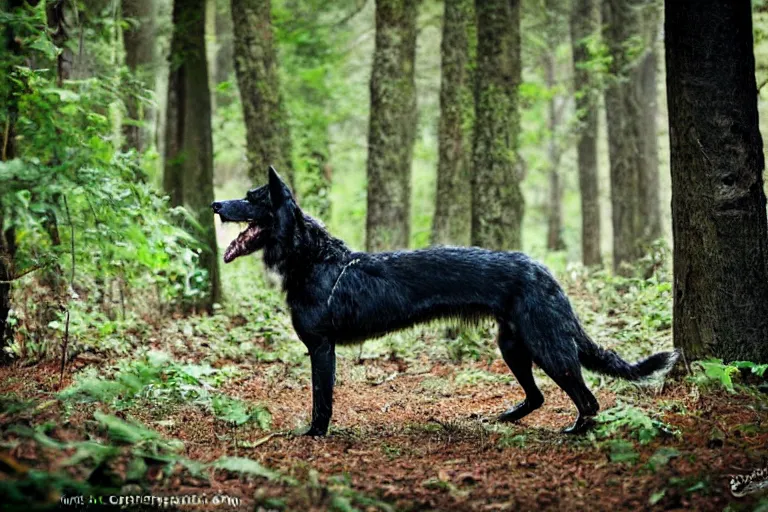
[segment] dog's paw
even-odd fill
[[[322,429],[312,426],[302,435],[306,436],[315,437],[322,437],[326,435],[327,433],[327,429]]]
[[[579,416],[573,425],[562,430],[564,434],[579,435],[584,434],[593,428],[596,424],[594,418],[590,417],[583,417]]]

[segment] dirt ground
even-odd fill
[[[224,384],[222,391],[249,402],[267,404],[273,418],[270,434],[255,428],[233,429],[191,404],[168,408],[146,403],[131,407],[129,415],[184,443],[184,456],[206,463],[226,455],[252,458],[285,477],[270,480],[216,469],[204,479],[178,465],[170,470],[150,467],[144,491],[156,494],[196,494],[236,496],[241,503],[202,507],[214,510],[513,510],[758,510],[760,495],[734,498],[729,489],[730,476],[755,470],[768,454],[768,416],[765,402],[747,394],[732,394],[721,391],[700,392],[684,379],[667,383],[663,390],[625,388],[616,394],[606,385],[595,391],[603,409],[612,407],[618,398],[659,413],[662,421],[680,431],[678,435],[659,435],[646,444],[634,442],[635,458],[627,463],[614,458],[606,442],[593,434],[575,438],[558,432],[574,419],[575,410],[566,395],[543,378],[539,379],[546,397],[545,406],[515,425],[500,425],[488,420],[524,397],[517,383],[493,381],[493,375],[508,375],[502,361],[456,365],[382,358],[359,361],[349,357],[340,359],[332,433],[327,438],[308,438],[290,433],[308,422],[310,389],[306,373],[293,374],[279,362],[242,365],[248,372]],[[45,407],[0,413],[4,447],[0,452],[0,480],[11,481],[33,468],[54,470],[66,454],[10,432],[9,425],[54,423],[47,435],[56,440],[99,439],[89,420],[100,404],[87,404],[68,411],[53,395],[59,380],[55,363],[0,369],[0,393],[34,400]],[[458,370],[477,369],[490,379],[461,384],[454,382]],[[65,469],[75,478],[85,478],[85,468],[76,466]],[[118,458],[109,470],[121,476],[126,470]],[[667,448],[675,453],[659,464],[653,462]],[[53,503],[57,496],[37,497],[38,503]],[[79,362],[74,369],[95,363]]]

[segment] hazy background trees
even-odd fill
[[[94,185],[84,188],[68,153],[54,151],[53,139],[89,152],[78,161],[79,169],[99,164],[118,189],[127,183],[160,202],[163,189],[171,207],[179,251],[190,251],[185,270],[156,269],[154,260],[116,256],[114,243],[95,259],[95,282],[105,302],[117,295],[131,301],[124,286],[132,264],[157,270],[155,282],[170,281],[189,307],[211,309],[222,300],[216,247],[233,236],[230,227],[217,225],[207,208],[213,197],[236,197],[262,182],[268,164],[291,179],[301,205],[354,247],[375,250],[469,243],[497,249],[521,249],[559,269],[579,261],[599,273],[610,260],[610,272],[627,277],[661,279],[659,272],[671,267],[665,257],[673,243],[670,199],[711,197],[699,182],[703,175],[693,171],[691,141],[672,134],[672,151],[678,151],[671,180],[667,106],[681,104],[675,97],[667,98],[665,58],[670,62],[669,44],[683,44],[668,24],[664,46],[660,0],[165,0],[86,1],[77,21],[67,9],[52,10],[40,3],[5,0],[4,9],[34,22],[5,28],[3,68],[16,77],[21,72],[16,65],[45,77],[47,87],[58,90],[55,108],[72,118],[72,128],[49,119],[47,128],[16,125],[18,101],[27,101],[29,77],[4,82],[4,163],[30,154],[51,172],[70,171],[72,189],[89,191],[72,205],[76,215],[88,213],[100,227],[108,201],[93,201]],[[39,237],[18,239],[15,207],[25,201],[29,182],[16,174],[2,213],[3,228],[0,281],[13,281],[21,268],[49,267],[38,254],[50,249],[58,265],[65,254],[69,235],[56,228],[65,217],[66,186],[31,191],[31,202],[40,213]],[[701,245],[684,245],[700,223],[677,216],[676,265],[687,260],[682,251],[716,254],[723,236],[700,237]],[[766,55],[766,15],[761,7],[742,12],[738,27],[754,16],[755,54]],[[737,253],[755,258],[743,264],[758,270],[762,248],[746,243]],[[758,59],[756,70],[737,70],[765,84],[768,71]],[[7,316],[8,283],[0,283],[0,316]],[[757,180],[760,166],[728,172],[738,184],[743,171]],[[743,101],[755,88],[742,80],[733,95]],[[684,113],[685,117],[711,123],[712,112]],[[127,226],[102,239],[120,240]],[[742,45],[729,59],[753,53]],[[765,108],[762,86],[757,95],[757,110]],[[693,73],[679,62],[675,73]],[[669,94],[679,96],[688,92],[669,87]],[[710,141],[724,155],[723,141]],[[725,41],[732,50],[744,41]],[[110,269],[120,269],[118,278],[109,278]],[[87,119],[79,126],[72,111]]]
[[[474,115],[474,67],[476,56],[477,37],[474,4],[473,0],[445,0],[441,46],[440,114],[438,128],[438,161],[435,206],[431,241],[435,244],[467,245],[470,240],[471,212],[471,176],[472,138]]]
[[[381,0],[376,3],[375,47],[370,82],[370,121],[368,133],[368,159],[367,168],[368,182],[367,201],[366,248],[372,251],[407,247],[410,237],[411,169],[418,116],[415,77],[415,57],[419,0]]]

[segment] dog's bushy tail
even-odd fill
[[[656,374],[661,375],[666,374],[675,364],[679,356],[678,350],[657,353],[634,363],[630,363],[621,358],[617,353],[612,350],[602,348],[589,338],[583,330],[577,338],[577,344],[579,355],[579,360],[583,367],[599,373],[632,381],[643,380]]]

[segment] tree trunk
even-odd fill
[[[599,18],[596,0],[573,0],[570,23],[574,73],[575,108],[580,122],[577,145],[579,182],[582,218],[582,261],[585,266],[598,266],[602,264],[600,249],[601,235],[601,227],[598,182],[597,149],[597,125],[598,121],[597,92],[592,73],[586,66],[591,57],[585,39],[595,34],[599,28]]]
[[[549,135],[548,148],[550,193],[549,197],[548,218],[547,249],[551,251],[561,251],[565,249],[565,245],[562,235],[562,188],[559,171],[560,152],[557,142],[557,129],[559,122],[557,96],[552,93],[556,84],[556,64],[555,60],[556,42],[551,40],[551,45],[545,59],[546,84],[551,96],[548,103],[548,129]]]
[[[670,132],[674,250],[674,342],[690,359],[713,355],[728,360],[748,360],[768,364],[768,232],[763,177],[764,166],[763,145],[759,130],[750,2],[746,0],[680,0],[666,3],[666,47],[667,83]]]
[[[662,236],[660,196],[657,120],[658,107],[657,80],[657,68],[658,64],[656,35],[658,30],[654,28],[650,47],[638,70],[639,74],[640,98],[643,115],[641,120],[643,125],[642,135],[644,139],[642,148],[643,154],[643,173],[640,177],[640,209],[641,243],[645,247]],[[657,21],[654,17],[653,26],[657,27]]]
[[[518,108],[518,88],[521,81],[520,8],[519,0],[476,0],[478,42],[475,98],[476,114],[474,128],[472,174],[472,244],[494,249],[519,249],[521,245],[521,228],[524,209],[524,201],[520,188],[522,177],[517,164],[517,141],[520,123]]]
[[[213,200],[213,162],[211,120],[211,107],[205,44],[205,0],[175,0],[173,8],[173,32],[169,59],[170,65],[166,130],[166,147],[164,185],[167,193],[171,196],[172,204],[185,206],[200,224],[202,231],[194,234],[205,247],[200,256],[200,265],[209,272],[209,295],[196,305],[210,310],[214,302],[221,302],[221,290],[214,220],[210,205]]]
[[[655,107],[648,104],[648,89],[655,90],[655,86],[645,87],[643,81],[644,61],[654,62],[646,56],[652,52],[655,37],[651,38],[649,27],[657,28],[658,6],[655,0],[603,0],[603,22],[606,27],[605,40],[612,57],[610,69],[612,78],[605,92],[609,146],[613,232],[613,269],[620,274],[631,273],[631,268],[624,264],[631,264],[642,256],[649,231],[658,230],[658,226],[646,229],[648,223],[657,224],[658,220],[644,218],[644,214],[657,215],[660,205],[643,204],[655,197],[658,204],[658,161],[655,141],[649,144],[649,139],[656,136],[655,121],[646,111]],[[652,100],[655,105],[655,93]]]
[[[470,240],[471,218],[471,156],[473,109],[473,102],[471,82],[471,67],[472,53],[469,42],[475,38],[473,0],[445,0],[441,53],[442,62],[441,71],[440,114],[438,133],[439,156],[437,174],[436,208],[432,229],[432,244],[468,245]]]
[[[149,105],[142,103],[136,95],[139,89],[154,90],[155,74],[154,64],[155,60],[155,16],[154,5],[151,0],[122,0],[122,16],[124,20],[129,20],[127,27],[123,32],[123,37],[125,53],[125,61],[136,83],[125,99],[127,118],[123,127],[124,147],[135,149],[140,152],[146,149],[148,141],[153,139],[150,129],[143,124],[154,116]]]
[[[257,184],[265,182],[268,166],[273,165],[287,179],[292,182],[291,143],[288,121],[280,90],[277,60],[271,21],[271,0],[232,0],[231,6],[234,34],[234,65],[237,76],[245,121],[248,159],[250,164],[250,178]]]
[[[11,308],[11,281],[14,276],[14,262],[16,250],[15,230],[10,222],[10,227],[5,228],[4,209],[0,208],[0,362],[6,362],[7,355],[4,349],[6,345],[6,339],[11,339],[7,321]],[[13,90],[17,82],[8,80],[8,85],[3,103],[5,107],[5,129],[1,136],[2,144],[0,148],[0,160],[9,161],[16,158],[16,144],[15,127],[18,114],[17,91]],[[20,42],[16,39],[12,23],[5,26],[3,43],[9,56],[7,60],[8,65],[4,72],[6,77],[12,77],[21,52]],[[10,0],[1,4],[5,11],[11,13],[23,5],[23,0]]]
[[[215,30],[217,39],[216,66],[216,83],[223,82],[229,80],[234,72],[233,64],[234,62],[233,23],[232,19],[231,6],[228,0],[216,0]]]
[[[212,117],[216,115],[217,107],[216,81],[218,60],[217,61],[218,45],[218,37],[216,21],[217,4],[217,0],[205,0],[205,27],[206,49],[206,60],[208,67],[208,72],[209,90],[211,93],[211,107]]]
[[[368,181],[367,194],[367,229],[366,246],[368,251],[376,251],[407,247],[410,236],[410,185],[412,157],[416,131],[415,56],[417,28],[418,0],[376,0],[376,34],[373,67],[370,84],[370,94],[371,98],[367,170]]]
[[[625,47],[630,38],[639,34],[638,22],[635,12],[635,0],[603,0],[603,23],[606,27],[604,37],[612,58],[610,69],[612,77],[605,93],[610,169],[613,240],[613,268],[619,274],[629,274],[632,270],[624,265],[633,263],[639,255],[636,224],[639,216],[639,174],[642,168],[640,150],[642,134],[639,121],[642,117],[642,108],[633,96],[632,83],[628,76],[635,64],[631,62]]]
[[[216,36],[216,49],[215,82],[217,84],[228,81],[233,78],[234,68],[234,59],[233,26],[231,11],[231,6],[229,0],[216,0],[215,30]],[[227,105],[231,100],[232,95],[226,94],[217,94],[216,99],[217,105]]]

